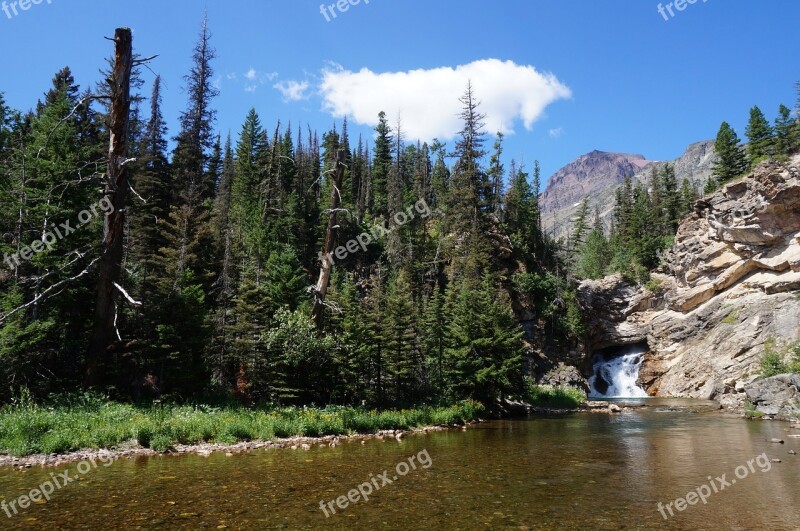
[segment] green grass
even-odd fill
[[[800,342],[792,343],[782,350],[776,349],[776,342],[774,338],[770,338],[765,342],[764,349],[764,355],[761,362],[761,376],[765,378],[787,373],[800,373]],[[786,361],[788,357],[789,361]]]
[[[744,413],[745,417],[752,419],[757,419],[763,417],[765,414],[757,410],[753,403],[746,401],[744,407]]]
[[[587,399],[587,395],[583,390],[569,386],[563,387],[556,387],[536,384],[532,379],[527,379],[525,386],[525,393],[524,400],[529,404],[536,407],[542,407],[572,409],[579,407],[585,403]]]
[[[654,278],[651,277],[645,284],[644,288],[654,295],[660,295],[664,288],[662,279]]]
[[[731,325],[735,325],[738,323],[739,315],[738,310],[732,310],[721,322],[724,324]]]
[[[137,444],[159,451],[165,451],[177,444],[196,444],[210,442],[229,444],[244,441],[264,441],[294,436],[316,436],[372,433],[387,429],[407,429],[425,426],[462,424],[477,419],[485,409],[478,402],[466,401],[447,407],[423,407],[412,409],[382,411],[343,407],[311,408],[262,408],[165,405],[140,406],[94,399],[40,405],[25,403],[0,407],[0,452],[17,456],[36,454],[62,453],[84,449],[112,449],[124,444]]]

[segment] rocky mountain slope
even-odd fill
[[[787,164],[765,163],[744,179],[727,185],[711,196],[697,203],[695,212],[682,222],[673,247],[665,254],[663,272],[654,276],[661,284],[658,294],[630,285],[619,276],[581,284],[579,295],[589,323],[586,359],[599,349],[646,342],[650,350],[643,365],[640,380],[651,395],[718,399],[725,406],[741,408],[748,398],[747,389],[759,381],[759,367],[766,348],[779,352],[792,342],[800,340],[800,159],[799,155]]]
[[[674,161],[660,162],[646,160],[644,156],[640,155],[594,151],[580,157],[557,172],[549,180],[547,186],[540,198],[544,228],[557,237],[565,237],[570,227],[570,220],[574,217],[580,203],[584,197],[589,197],[591,208],[598,207],[603,218],[608,218],[613,209],[615,193],[626,177],[631,177],[642,182],[646,182],[654,168],[661,168],[668,163],[674,165],[678,182],[687,178],[701,189],[711,174],[712,166],[715,159],[713,141],[705,141],[690,145],[684,154]]]

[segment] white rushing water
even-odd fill
[[[593,369],[594,373],[588,380],[591,398],[643,398],[648,397],[647,393],[637,385],[639,370],[642,364],[645,349],[637,347],[634,349],[609,359],[598,356],[594,363]]]

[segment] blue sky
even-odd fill
[[[351,115],[351,134],[370,136],[369,117],[377,104],[393,117],[399,110],[405,129],[421,136],[453,129],[449,105],[461,96],[461,79],[472,78],[478,95],[492,111],[489,120],[507,129],[506,159],[540,160],[545,178],[580,155],[595,149],[639,153],[657,161],[676,158],[690,142],[713,138],[722,120],[727,120],[743,135],[749,107],[757,103],[773,119],[780,103],[795,106],[794,83],[800,79],[800,51],[794,26],[800,17],[800,3],[792,0],[699,0],[665,21],[653,0],[504,0],[500,1],[364,0],[328,22],[320,12],[320,0],[255,1],[111,0],[45,0],[9,18],[0,10],[0,88],[11,106],[28,110],[49,87],[53,73],[69,64],[82,87],[95,83],[112,44],[102,38],[123,24],[134,29],[134,46],[141,55],[161,54],[150,66],[164,78],[165,113],[174,135],[177,116],[185,104],[182,76],[187,72],[203,13],[207,9],[218,60],[214,63],[222,95],[216,100],[219,132],[236,136],[249,107],[255,107],[270,129],[276,121],[307,124],[323,132],[344,112]],[[429,100],[436,102],[429,110],[419,107]],[[154,75],[144,72],[148,84]]]

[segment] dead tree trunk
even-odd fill
[[[333,265],[332,254],[338,230],[338,215],[341,204],[341,191],[345,170],[345,151],[340,149],[337,153],[337,159],[331,195],[331,203],[324,247],[322,253],[322,261],[319,279],[315,287],[314,293],[315,297],[312,313],[312,317],[318,329],[323,327],[324,303],[328,288]]]
[[[109,80],[111,105],[110,110],[110,143],[104,192],[105,200],[113,205],[113,212],[105,217],[100,260],[98,266],[98,280],[94,327],[87,357],[85,384],[90,386],[100,384],[102,365],[109,347],[113,345],[116,327],[115,289],[120,277],[123,252],[123,234],[125,219],[125,203],[129,186],[128,177],[128,141],[130,110],[130,81],[133,63],[132,48],[132,31],[128,28],[118,28],[115,32],[115,62],[112,76]]]

